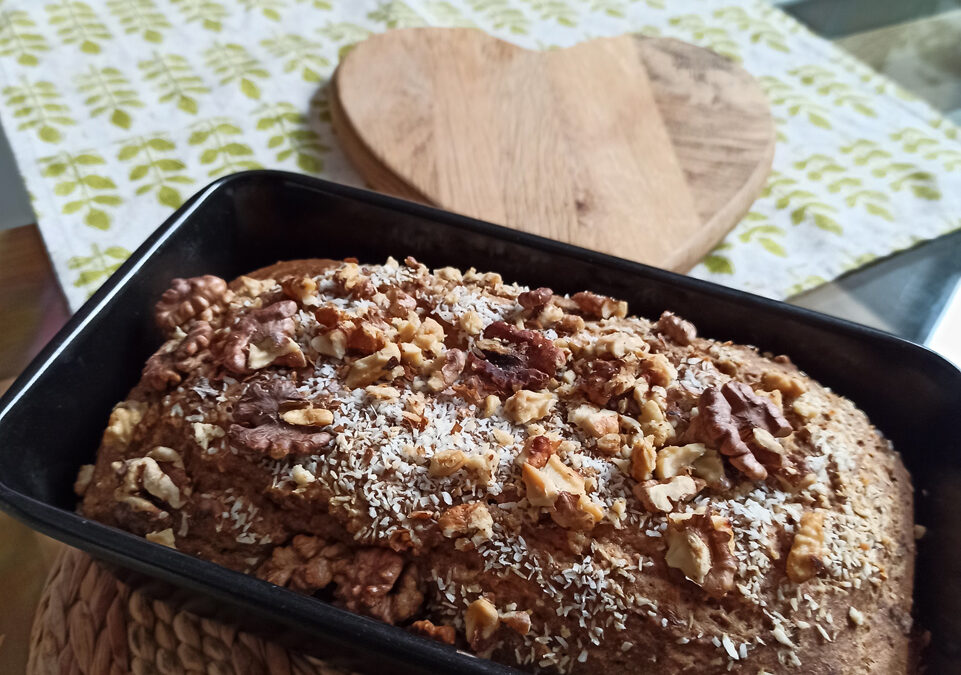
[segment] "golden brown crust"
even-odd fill
[[[693,325],[669,313],[654,322],[626,316],[626,304],[589,292],[566,297],[503,283],[497,275],[427,269],[411,259],[375,266],[316,259],[278,263],[232,281],[220,300],[205,291],[202,303],[190,303],[189,293],[219,285],[179,283],[181,315],[164,306],[170,337],[148,364],[143,380],[113,412],[94,467],[77,480],[85,515],[302,592],[327,590],[341,606],[450,641],[521,668],[554,672],[780,672],[793,666],[814,673],[904,672],[907,668],[914,555],[911,484],[898,455],[855,406],[804,376],[785,357],[766,358],[751,348],[697,338]]]

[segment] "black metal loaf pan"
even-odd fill
[[[371,263],[411,255],[431,266],[453,265],[501,272],[506,279],[565,292],[589,289],[628,300],[633,313],[655,317],[668,308],[693,321],[702,335],[756,345],[765,351],[788,354],[804,371],[860,405],[901,452],[915,480],[917,520],[928,528],[919,545],[916,603],[917,621],[933,635],[925,660],[933,673],[961,671],[961,446],[957,424],[961,418],[961,372],[930,351],[881,332],[780,303],[412,203],[293,174],[261,171],[228,176],[205,189],[169,218],[71,320],[0,401],[0,507],[35,528],[105,560],[211,596],[264,626],[284,626],[287,636],[304,638],[319,651],[353,658],[352,667],[385,672],[496,673],[509,669],[195,558],[77,516],[72,487],[79,465],[92,462],[111,407],[138,381],[142,364],[162,340],[152,321],[152,307],[172,277],[212,273],[228,279],[280,259],[353,256]]]

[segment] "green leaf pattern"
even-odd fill
[[[771,104],[779,143],[766,189],[739,223],[691,273],[775,298],[798,293],[881,256],[961,226],[961,135],[957,127],[910,93],[819,38],[765,0],[281,0],[0,0],[0,111],[54,261],[74,307],[92,292],[168,213],[210,180],[234,171],[264,166],[299,171],[359,185],[331,131],[327,82],[341,57],[373,32],[422,25],[475,27],[529,49],[563,48],[591,38],[631,33],[677,38],[705,46],[741,63],[760,80]]]

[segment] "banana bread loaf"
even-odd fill
[[[83,515],[305,594],[322,594],[341,606],[529,671],[572,673],[623,672],[703,673],[722,672],[894,673],[908,670],[914,548],[911,482],[899,457],[861,411],[799,371],[788,358],[698,337],[694,325],[667,311],[655,321],[628,316],[626,303],[586,291],[566,296],[504,283],[498,274],[428,268],[410,258],[378,265],[326,260],[286,261],[228,283],[212,276],[176,280],[156,305],[156,320],[169,338],[146,364],[141,381],[112,412],[95,464],[82,468],[76,485]]]

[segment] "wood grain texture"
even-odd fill
[[[766,100],[754,80],[742,69],[709,51],[674,40],[628,36],[595,40],[562,50],[531,52],[470,29],[421,28],[392,31],[367,39],[347,55],[334,76],[332,113],[335,130],[346,154],[373,188],[528,231],[679,271],[689,269],[741,218],[762,186],[773,156],[774,130]]]

